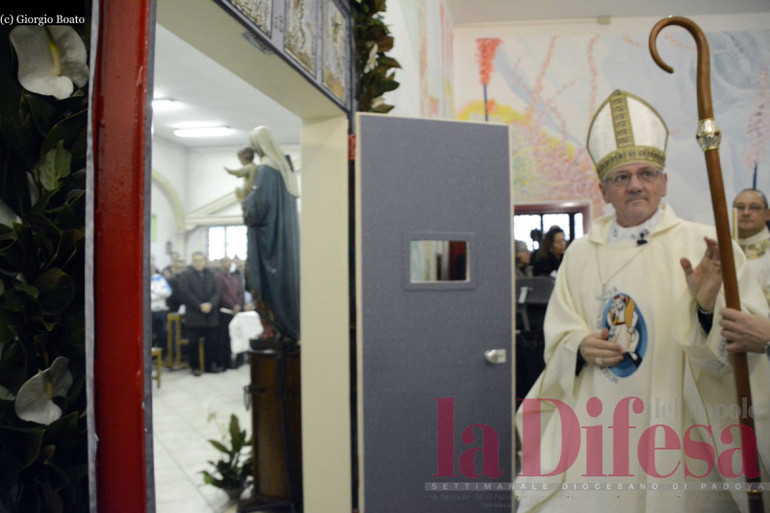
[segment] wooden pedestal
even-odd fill
[[[271,503],[289,511],[302,512],[301,431],[300,365],[300,349],[250,351],[252,412],[254,496],[251,503],[269,510]]]

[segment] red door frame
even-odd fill
[[[143,323],[143,273],[147,120],[148,69],[152,15],[152,0],[99,0],[98,44],[94,76],[92,108],[94,175],[94,320],[95,324],[94,385],[95,428],[98,441],[96,459],[98,511],[114,513],[133,513],[147,511],[147,485],[145,447]]]

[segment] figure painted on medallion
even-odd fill
[[[630,375],[641,365],[647,344],[646,335],[646,325],[632,298],[624,294],[617,294],[607,304],[605,311],[605,326],[608,330],[608,339],[618,344],[623,351],[623,360],[617,365],[610,368],[611,372],[622,377]]]

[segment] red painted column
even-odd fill
[[[143,407],[143,244],[144,220],[147,98],[151,0],[99,0],[100,14],[93,105],[93,125],[95,172],[94,249],[95,339],[94,381],[95,428],[98,439],[97,460],[97,481],[98,511],[113,513],[134,513],[146,511],[145,422]]]

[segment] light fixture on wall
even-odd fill
[[[230,135],[234,133],[234,129],[224,126],[201,126],[197,127],[193,127],[179,128],[174,130],[174,135],[181,138],[210,137],[221,137]]]

